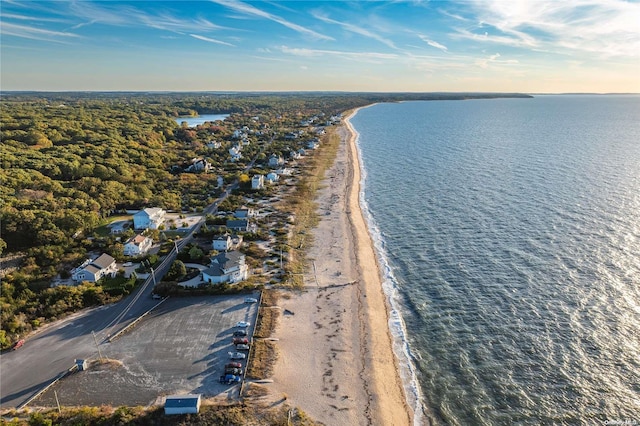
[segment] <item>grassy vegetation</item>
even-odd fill
[[[274,308],[277,304],[280,293],[276,290],[264,290],[262,294],[262,298],[255,330],[253,344],[251,350],[250,362],[247,368],[247,376],[256,379],[262,379],[270,377],[277,359],[277,350],[276,345],[272,342],[264,339],[270,337],[275,330],[280,313],[279,309]]]
[[[337,127],[331,127],[322,140],[322,148],[310,159],[306,175],[301,177],[294,192],[283,204],[284,209],[293,213],[295,221],[291,230],[288,243],[289,247],[288,261],[286,267],[286,279],[282,285],[299,288],[304,286],[303,275],[307,263],[306,250],[313,241],[311,231],[319,222],[315,197],[327,170],[334,164],[341,139],[337,132]]]
[[[131,425],[135,426],[220,425],[237,426],[269,425],[278,426],[282,425],[311,426],[318,425],[303,412],[284,403],[274,407],[257,404],[215,405],[217,406],[202,405],[199,414],[165,416],[162,407],[147,408],[143,407],[122,407],[114,408],[109,406],[93,407],[63,408],[61,412],[54,410],[35,412],[28,415],[16,412],[9,412],[5,414],[0,424],[9,426],[42,425],[74,426],[78,425],[87,426],[96,425],[107,426]]]

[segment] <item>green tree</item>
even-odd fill
[[[175,280],[185,275],[186,275],[186,267],[183,262],[179,260],[175,260],[166,275],[166,279],[170,281]]]

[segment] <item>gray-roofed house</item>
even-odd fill
[[[257,228],[255,224],[251,223],[246,219],[237,219],[233,220],[227,220],[226,225],[227,229],[232,230],[238,232],[249,232],[254,233]]]
[[[221,253],[211,259],[210,267],[202,272],[202,277],[204,282],[213,284],[226,282],[235,283],[248,279],[248,268],[245,262],[245,255],[236,251],[228,251],[230,252]]]
[[[113,276],[117,271],[117,267],[115,259],[106,253],[93,260],[88,259],[81,265],[72,271],[72,278],[78,282],[87,281],[92,282],[96,282],[105,276],[109,274]]]
[[[175,395],[167,396],[165,400],[164,410],[166,415],[193,414],[198,414],[201,403],[201,394],[188,394],[186,395]]]

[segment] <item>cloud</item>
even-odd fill
[[[480,58],[475,60],[475,64],[479,67],[484,69],[488,68],[490,64],[511,65],[515,65],[519,64],[519,61],[514,59],[506,60],[500,60],[501,54],[497,53],[484,58]]]
[[[597,55],[603,58],[618,56],[636,58],[640,56],[640,32],[637,27],[640,20],[640,3],[617,0],[602,1],[598,0],[575,0],[526,2],[520,1],[487,0],[468,3],[469,10],[474,11],[480,24],[476,29],[489,29],[488,33],[484,37],[467,30],[457,30],[457,36],[484,42],[539,49],[549,51],[561,51],[568,54],[583,52]]]
[[[0,33],[4,36],[12,36],[36,40],[56,42],[64,42],[59,39],[79,38],[80,36],[72,33],[49,30],[22,25],[14,24],[0,21]]]
[[[429,45],[433,47],[441,50],[445,52],[447,52],[447,47],[435,41],[431,40],[425,36],[423,35],[419,35],[419,38]]]
[[[259,9],[249,4],[237,1],[229,0],[210,0],[213,2],[221,5],[233,10],[234,11],[242,14],[261,18],[273,21],[297,32],[303,34],[310,36],[316,39],[329,40],[335,40],[334,38],[324,35],[289,21],[281,17]]]
[[[212,43],[235,47],[234,45],[226,42],[206,37],[194,34],[189,34],[191,37],[204,41]]]
[[[335,56],[353,60],[397,60],[400,55],[395,54],[372,52],[356,52],[332,50],[313,49],[303,48],[292,48],[285,46],[280,46],[280,50],[284,53],[299,56],[306,57]]]
[[[2,16],[3,19],[25,20],[41,22],[57,22],[61,23],[68,22],[68,20],[61,19],[55,18],[50,18],[30,16],[24,15],[7,13],[3,13]]]
[[[324,22],[334,24],[340,26],[347,31],[367,37],[373,39],[390,47],[394,49],[397,49],[393,42],[381,36],[366,29],[347,22],[342,22],[329,18],[329,17],[318,12],[311,14],[317,19]]]
[[[104,3],[105,6],[83,1],[81,2],[71,2],[69,5],[71,15],[77,18],[87,20],[71,28],[75,29],[94,24],[101,24],[125,27],[133,27],[141,25],[146,27],[178,33],[182,34],[187,32],[200,31],[214,31],[228,28],[217,25],[204,18],[188,19],[183,19],[177,18],[168,13],[159,13],[153,14],[142,11],[132,6],[112,5],[108,3]]]

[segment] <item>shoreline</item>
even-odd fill
[[[287,292],[280,302],[281,311],[290,313],[281,316],[279,324],[273,336],[278,339],[279,355],[273,373],[273,391],[283,393],[290,403],[301,408],[314,420],[327,424],[376,425],[412,425],[414,420],[414,413],[407,401],[397,358],[394,352],[394,341],[389,324],[391,309],[385,292],[377,253],[360,203],[361,173],[355,132],[349,121],[360,108],[351,111],[337,130],[340,142],[335,162],[327,172],[315,198],[320,221],[313,231],[314,241],[307,254],[311,265],[304,275],[304,289]]]

